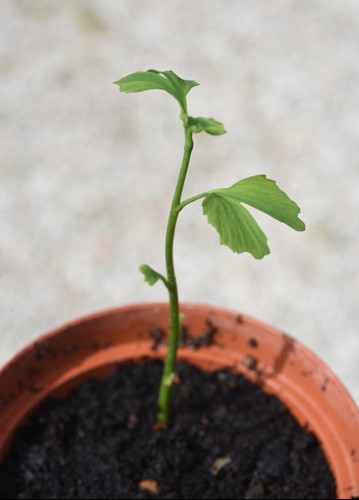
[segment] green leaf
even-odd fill
[[[220,236],[220,243],[227,246],[236,253],[249,252],[257,259],[259,259],[270,253],[266,236],[248,211],[239,201],[225,195],[225,193],[218,191],[206,196],[203,202],[203,212],[208,218],[208,222],[215,227]]]
[[[212,118],[196,117],[189,117],[188,123],[193,133],[198,133],[204,131],[212,135],[221,135],[227,132],[226,131],[222,123]]]
[[[207,194],[203,202],[203,212],[208,218],[208,222],[214,226],[220,235],[220,242],[238,253],[245,252],[251,253],[255,258],[259,259],[270,253],[267,243],[267,238],[252,216],[242,204],[244,203],[258,209],[298,231],[304,231],[305,225],[298,217],[300,210],[297,204],[286,195],[276,184],[273,180],[267,179],[265,175],[257,175],[238,182],[229,188],[212,191]]]
[[[143,264],[139,267],[139,271],[144,275],[144,280],[151,286],[155,285],[159,280],[164,281],[165,281],[164,277],[148,265],[147,264]]]
[[[305,224],[298,216],[301,210],[297,204],[289,198],[287,194],[278,187],[275,181],[269,179],[264,175],[258,175],[246,178],[238,182],[226,190],[226,195],[232,197],[257,209],[286,224],[297,231],[305,231]]]
[[[131,93],[157,89],[166,91],[176,99],[179,103],[182,111],[187,112],[186,96],[192,88],[199,85],[198,83],[192,80],[183,80],[172,71],[159,71],[151,69],[150,70],[137,72],[127,75],[114,83],[119,86],[121,92]]]

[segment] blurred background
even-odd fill
[[[40,334],[67,321],[101,308],[143,301],[168,300],[161,283],[150,289],[143,281],[137,267],[144,262],[164,271],[163,246],[167,216],[182,153],[182,132],[177,103],[162,92],[122,95],[112,82],[131,72],[151,68],[172,69],[184,79],[194,79],[200,83],[188,96],[190,114],[214,117],[224,123],[229,134],[216,138],[202,133],[195,137],[196,145],[184,195],[188,196],[216,187],[227,187],[243,177],[262,173],[273,179],[301,206],[307,231],[299,234],[261,214],[259,220],[270,241],[271,255],[258,262],[248,255],[238,256],[218,243],[218,235],[203,216],[200,202],[184,210],[179,221],[175,251],[181,300],[210,303],[242,311],[276,326],[304,342],[330,364],[359,403],[359,277],[358,272],[359,238],[359,13],[357,0],[222,0],[196,0],[192,2],[157,0],[0,0],[0,363]]]

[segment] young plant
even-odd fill
[[[184,134],[184,152],[169,214],[165,242],[166,277],[146,264],[139,266],[146,282],[152,286],[158,281],[162,281],[168,291],[170,304],[169,333],[169,345],[160,386],[158,401],[159,408],[158,419],[160,423],[167,425],[169,420],[170,397],[173,383],[176,358],[181,329],[178,293],[173,255],[173,248],[176,225],[180,212],[188,205],[202,198],[203,212],[220,235],[220,243],[227,246],[235,253],[249,252],[254,258],[259,259],[270,253],[266,236],[244,204],[251,206],[271,216],[298,231],[305,230],[305,224],[297,217],[301,209],[275,183],[264,175],[256,175],[243,179],[229,187],[206,191],[195,196],[182,200],[182,194],[193,148],[193,135],[202,131],[212,135],[221,135],[226,132],[222,123],[212,118],[193,117],[188,114],[186,97],[190,90],[199,84],[195,81],[181,79],[172,71],[160,71],[152,70],[133,73],[115,82],[122,92],[133,93],[157,89],[165,91],[178,101],[180,108],[180,118],[183,122]]]

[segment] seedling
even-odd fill
[[[175,365],[181,330],[181,320],[179,310],[179,302],[173,255],[173,248],[176,225],[180,212],[191,203],[202,199],[203,212],[219,234],[221,244],[228,246],[235,253],[249,252],[257,260],[270,253],[266,236],[244,204],[255,208],[286,224],[297,231],[303,231],[306,225],[298,217],[300,210],[297,204],[282,191],[273,180],[268,179],[265,175],[256,175],[243,179],[229,187],[206,191],[195,196],[182,200],[182,194],[193,148],[193,135],[202,132],[217,136],[226,132],[222,123],[212,118],[189,116],[187,106],[187,95],[192,88],[198,86],[198,82],[191,80],[183,80],[172,71],[150,70],[133,73],[115,82],[122,92],[133,93],[157,89],[165,91],[178,101],[180,108],[180,118],[183,123],[184,133],[184,153],[170,210],[168,220],[165,243],[166,275],[161,274],[145,263],[139,267],[146,282],[152,286],[159,281],[163,282],[169,293],[170,310],[169,327],[169,344],[161,381],[158,400],[159,409],[158,418],[160,423],[167,425],[169,420],[170,397],[173,384]]]

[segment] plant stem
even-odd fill
[[[168,351],[164,366],[160,387],[158,401],[159,408],[158,421],[163,424],[167,425],[169,421],[169,410],[177,352],[181,330],[180,324],[178,292],[174,265],[173,252],[173,247],[176,225],[179,213],[178,208],[180,204],[191,155],[193,148],[193,137],[192,132],[184,121],[185,142],[183,159],[176,186],[169,215],[166,234],[165,249],[167,276],[167,286],[169,293],[170,308],[169,329],[169,342]]]
[[[194,196],[184,200],[178,205],[177,210],[178,213],[184,208],[191,203],[192,203],[200,199],[202,199],[206,197],[212,193],[217,193],[221,191],[221,189],[213,189],[215,190],[210,190]]]

